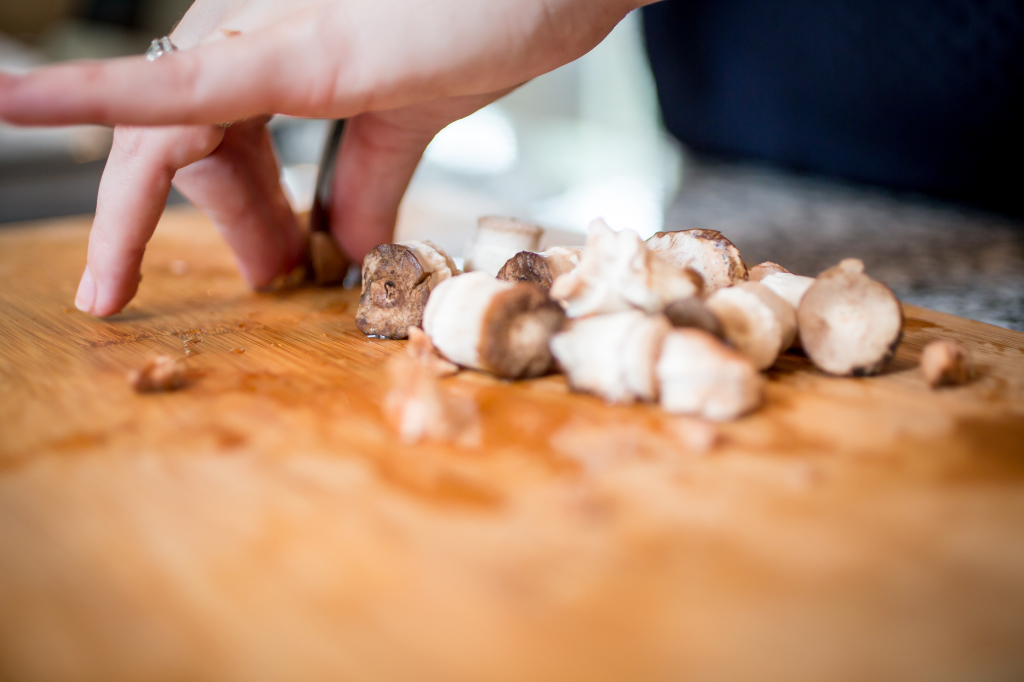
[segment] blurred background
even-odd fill
[[[497,103],[447,128],[431,143],[402,206],[398,238],[430,238],[458,254],[482,213],[512,214],[551,228],[549,242],[582,243],[588,221],[602,215],[615,229],[632,228],[645,237],[662,230],[702,227],[720,230],[737,244],[749,264],[773,259],[798,273],[813,275],[848,255],[862,258],[873,275],[889,283],[905,301],[1024,331],[1024,225],[1018,220],[932,200],[762,166],[691,155],[664,131],[645,50],[641,18],[634,12],[590,55],[529,83]],[[18,72],[55,61],[140,54],[153,38],[167,34],[192,2],[188,0],[4,0],[0,5],[0,69]],[[111,137],[109,129],[87,126],[47,129],[19,129],[0,124],[0,224],[91,212]],[[282,167],[282,178],[298,210],[308,207],[327,122],[278,117],[271,123]],[[184,202],[173,194],[169,203]]]

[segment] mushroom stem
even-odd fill
[[[595,393],[611,403],[629,403],[635,400],[654,400],[658,396],[654,369],[663,339],[672,327],[662,315],[649,316],[640,311],[626,311],[613,314],[596,316],[572,321],[567,330],[554,336],[551,341],[551,350],[573,389]]]
[[[862,261],[856,259],[845,259],[836,266],[822,273],[801,299],[797,314],[802,348],[817,367],[830,374],[842,376],[860,376],[878,373],[893,356],[901,338],[903,318],[900,302],[888,287],[864,274]]]
[[[738,350],[749,358],[758,369],[766,369],[772,365],[780,354],[791,346],[796,336],[796,316],[793,307],[762,284],[751,282],[743,282],[734,286],[717,290],[707,299],[706,304],[722,324],[725,338]]]
[[[769,289],[792,306],[794,310],[798,308],[802,298],[815,280],[811,277],[801,276],[786,272],[780,272],[767,275],[760,280],[760,284]]]
[[[482,271],[494,278],[507,261],[521,251],[535,252],[539,245],[542,228],[513,218],[485,216],[478,219],[477,232],[466,249],[465,264],[466,271]]]
[[[750,361],[742,354],[725,346],[711,335],[696,329],[675,329],[665,337],[656,369],[660,391],[660,405],[668,412],[695,414],[714,420],[728,420],[737,418],[759,406],[763,397],[764,379]]]
[[[561,308],[536,286],[525,284],[515,284],[495,279],[481,271],[448,279],[441,283],[428,300],[423,317],[423,328],[435,346],[445,357],[461,366],[487,371],[505,378],[518,378],[538,376],[548,371],[552,360],[548,345],[552,335],[561,329],[565,316]]]
[[[942,339],[931,342],[924,348],[920,364],[926,380],[931,387],[936,388],[942,386],[954,386],[967,383],[972,378],[973,368],[969,350],[964,346],[954,341],[946,339]]]

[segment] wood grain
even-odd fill
[[[388,380],[383,364],[403,343],[366,339],[354,328],[355,291],[309,289],[260,295],[246,289],[212,226],[193,212],[166,215],[148,252],[139,297],[119,317],[98,321],[71,308],[84,257],[88,220],[77,219],[3,230],[0,241],[0,678],[20,680],[301,680],[748,679],[765,680],[1012,679],[1024,671],[1024,335],[909,306],[905,338],[890,372],[872,379],[827,379],[794,354],[772,371],[766,409],[737,423],[717,427],[718,441],[709,451],[697,445],[707,426],[640,406],[613,409],[590,397],[569,394],[560,376],[510,384],[467,371],[444,381],[445,389],[475,401],[484,427],[481,447],[399,443],[380,411]],[[969,344],[984,371],[967,387],[931,392],[915,366],[924,343],[942,336]],[[191,338],[188,386],[174,393],[137,396],[124,375],[156,352],[182,357]]]

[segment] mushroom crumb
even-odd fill
[[[548,345],[551,336],[561,329],[565,316],[561,308],[536,286],[525,284],[514,284],[496,279],[478,271],[443,281],[429,298],[423,317],[423,329],[440,352],[448,359],[461,366],[487,371],[508,379],[540,376],[549,369],[552,359]]]
[[[442,386],[436,373],[430,368],[412,357],[398,356],[389,361],[388,367],[391,378],[391,387],[384,399],[384,415],[398,432],[400,439],[407,443],[415,443],[425,439],[451,443],[466,447],[478,447],[481,440],[481,429],[478,411],[475,402],[470,398],[456,394]]]
[[[584,247],[554,247],[540,253],[535,253],[528,251],[519,252],[505,263],[496,275],[498,279],[513,282],[529,282],[535,284],[548,291],[554,280],[559,276],[572,271],[578,266]]]
[[[931,387],[936,388],[942,386],[954,386],[968,383],[972,377],[973,368],[969,350],[964,346],[954,341],[945,339],[930,342],[924,349],[921,358],[921,368],[926,380]]]
[[[402,243],[378,245],[364,260],[362,272],[362,286],[356,324],[364,334],[391,339],[403,339],[407,337],[409,328],[422,326],[425,306],[432,290],[442,282],[461,272],[449,255],[430,241],[410,241]]]
[[[859,376],[877,374],[894,355],[902,335],[903,315],[899,301],[888,287],[864,274],[864,265],[860,260],[851,258],[822,273],[801,299],[798,311],[798,323],[802,348],[818,368],[830,374],[842,376]]]
[[[538,226],[511,218],[492,216],[485,216],[478,219],[477,233],[466,249],[465,271],[482,271],[494,278],[510,258],[523,251],[536,252],[543,229]]]
[[[184,366],[178,361],[168,356],[160,355],[151,359],[141,368],[129,372],[128,379],[131,386],[137,393],[146,393],[176,390],[184,385],[185,379],[185,373]]]
[[[736,246],[717,230],[699,229],[692,229],[674,232],[659,232],[647,240],[647,246],[677,267],[691,269],[701,276],[707,293],[746,280],[748,276],[747,269]]]
[[[648,249],[637,233],[630,230],[614,231],[602,220],[598,219],[591,222],[587,243],[578,267],[574,270],[557,278],[551,286],[551,296],[562,304],[570,318],[638,309],[650,313],[660,313],[670,302],[700,295],[702,284],[699,275],[691,270],[678,267]]]

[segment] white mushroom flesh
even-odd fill
[[[568,330],[555,335],[551,341],[551,350],[574,389],[590,392],[600,396],[610,403],[628,403],[638,400],[656,400],[657,384],[654,370],[662,340],[672,327],[662,315],[649,316],[640,311],[634,310],[574,320]]]
[[[648,247],[679,268],[691,268],[703,278],[705,293],[729,286],[747,279],[747,269],[736,246],[716,230],[692,229],[683,231],[658,233],[647,240]]]
[[[769,289],[796,309],[798,308],[801,300],[806,292],[815,281],[812,277],[801,276],[786,272],[782,272],[764,276],[760,281],[761,285]]]
[[[732,287],[716,290],[706,301],[708,308],[714,313],[721,323],[725,337],[734,347],[749,358],[758,369],[766,369],[772,365],[780,354],[791,346],[796,336],[796,316],[793,307],[762,284],[750,282],[743,282]]]
[[[696,329],[675,329],[665,336],[656,369],[660,392],[660,404],[667,412],[692,414],[718,421],[734,419],[758,407],[762,400],[765,380],[751,362],[743,355],[729,348],[707,333]]]
[[[478,219],[478,226],[476,234],[467,248],[465,259],[465,271],[483,271],[494,278],[505,263],[516,254],[522,251],[538,251],[542,228],[516,219],[492,216],[485,216]]]

